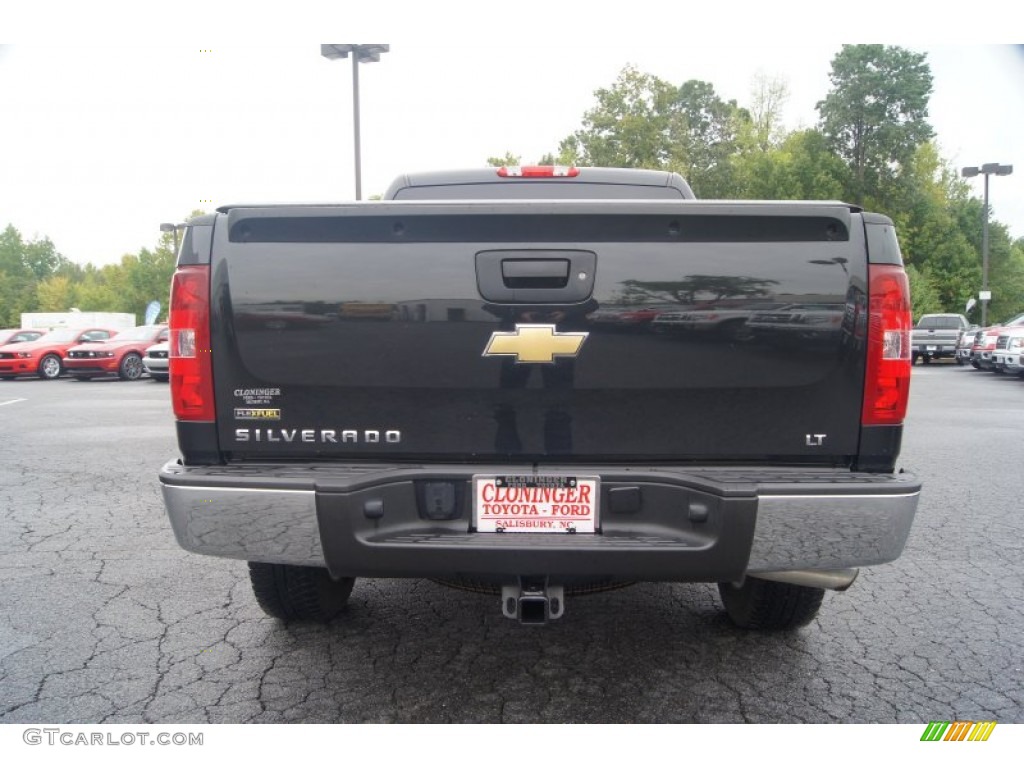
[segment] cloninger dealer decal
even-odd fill
[[[594,533],[596,529],[598,490],[597,478],[550,476],[529,476],[521,477],[499,476],[474,476],[474,489],[477,532],[502,533],[533,532]]]
[[[278,388],[240,388],[233,391],[233,395],[237,398],[242,400],[246,405],[251,407],[260,406],[267,406],[272,404],[275,397],[279,397],[282,391]]]

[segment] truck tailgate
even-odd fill
[[[864,374],[866,264],[863,225],[847,206],[833,204],[662,202],[429,203],[233,208],[217,227],[212,270],[212,350],[221,448],[231,458],[397,458],[537,460],[571,456],[573,461],[793,461],[848,465],[857,448]]]

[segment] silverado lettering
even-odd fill
[[[251,440],[257,442],[292,442],[297,440],[306,443],[382,443],[396,444],[401,442],[401,432],[397,430],[348,430],[326,429],[283,429],[239,428],[234,430],[235,442],[247,442]]]
[[[165,505],[178,543],[196,553],[247,560],[255,599],[271,617],[326,621],[342,611],[357,578],[426,578],[499,595],[501,613],[526,625],[561,618],[568,597],[637,581],[716,583],[724,609],[735,624],[750,629],[791,629],[814,620],[826,590],[845,591],[861,568],[893,562],[905,548],[922,484],[897,466],[909,393],[912,347],[909,288],[892,220],[838,201],[703,201],[674,173],[636,169],[540,168],[417,173],[397,179],[381,201],[327,205],[239,205],[194,218],[185,231],[172,284],[170,377],[180,455],[159,472]],[[922,353],[946,352],[928,339]]]

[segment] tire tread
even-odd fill
[[[328,622],[343,610],[356,580],[350,578],[333,581],[325,568],[290,565],[249,562],[250,581],[256,601],[267,615],[286,621],[305,621]]]
[[[819,612],[824,596],[824,589],[748,577],[739,588],[729,584],[719,584],[720,595],[730,619],[739,627],[757,630],[787,630],[800,628],[811,622]]]

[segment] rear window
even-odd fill
[[[963,328],[963,323],[958,317],[926,317],[921,320],[918,327],[926,329],[943,330],[947,330],[952,329],[959,330]]]

